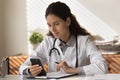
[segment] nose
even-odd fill
[[[53,32],[56,30],[54,26],[51,26],[50,30]]]

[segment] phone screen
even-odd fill
[[[33,65],[40,64],[38,65],[42,67],[42,71],[41,72],[38,76],[44,76],[42,75],[46,76],[46,71],[45,71],[43,66],[40,60],[40,59],[35,58],[31,58],[30,60],[32,64]]]

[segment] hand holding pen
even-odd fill
[[[60,61],[62,62],[55,62],[56,64],[57,71],[61,71],[60,70],[61,67],[65,72],[64,68],[65,69],[69,68],[68,64],[64,61]]]
[[[77,68],[73,68],[68,65],[65,61],[60,61],[62,62],[54,62],[56,63],[57,71],[61,71],[60,70],[61,67],[64,71],[64,72],[72,74],[70,73],[78,73],[78,72]]]

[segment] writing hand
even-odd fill
[[[65,61],[61,61],[58,65],[57,63],[57,71],[60,71],[60,67],[61,68],[67,73],[73,73],[71,74],[76,73],[79,71],[75,68],[69,67],[67,63]]]

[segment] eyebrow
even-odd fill
[[[54,22],[52,23],[54,24],[59,22],[61,21],[56,21]],[[48,23],[47,23],[48,25],[50,24]]]

